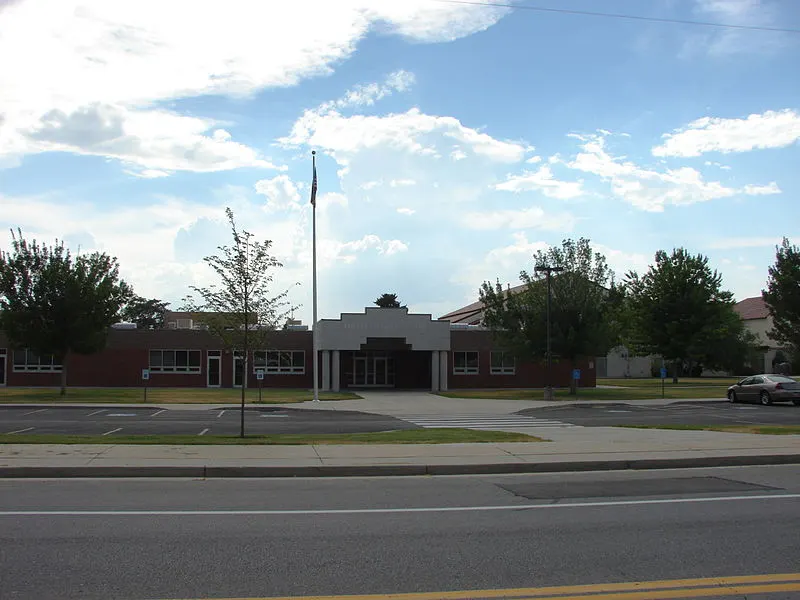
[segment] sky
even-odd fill
[[[320,318],[361,311],[384,292],[395,293],[410,310],[439,316],[476,300],[482,281],[516,284],[536,252],[570,238],[588,237],[622,280],[629,270],[645,272],[657,251],[683,247],[706,256],[738,300],[760,294],[783,235],[798,244],[800,181],[800,34],[768,28],[800,29],[800,4],[795,0],[518,0],[496,6],[436,0],[151,1],[0,0],[0,248],[10,248],[12,228],[47,244],[62,239],[73,252],[102,251],[118,258],[122,275],[139,295],[167,300],[176,310],[191,287],[216,283],[204,258],[231,241],[224,208],[231,207],[240,227],[271,243],[283,266],[274,272],[274,292],[288,291],[297,319],[312,320],[311,150],[318,152],[317,247]],[[646,20],[525,9],[525,6],[640,16]],[[659,19],[755,26],[758,30],[663,22]]]

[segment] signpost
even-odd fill
[[[660,370],[660,374],[662,386],[662,400],[665,396],[665,382],[667,375],[667,371],[666,367],[662,366]]]
[[[576,383],[575,387],[576,391],[576,397],[577,395],[577,391],[579,386],[578,383],[580,379],[581,375],[581,370],[579,369],[573,369],[572,373],[572,377],[573,379]]]
[[[144,383],[144,403],[147,403],[147,392],[148,382],[150,378],[150,373],[149,369],[142,369],[142,379]]]
[[[264,369],[256,369],[256,377],[258,381],[259,395],[259,403],[263,402],[262,401],[262,388],[264,377]]]

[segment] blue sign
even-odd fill
[[[572,376],[573,380],[580,380],[581,374],[581,370],[579,369],[574,369],[572,372]]]
[[[258,381],[264,380],[264,370],[262,369],[258,369],[256,372],[256,377]]]
[[[661,367],[660,371],[660,375],[661,379],[666,379],[667,377],[667,370],[665,367]]]
[[[142,369],[142,380],[146,380],[145,381],[150,379],[150,373],[149,369]]]

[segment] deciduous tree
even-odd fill
[[[67,379],[66,357],[70,354],[93,354],[103,349],[106,343],[109,327],[119,320],[120,310],[132,296],[131,288],[120,278],[117,260],[102,253],[72,255],[61,241],[49,246],[25,239],[19,229],[15,235],[12,230],[12,248],[10,252],[0,252],[0,325],[14,346],[29,349],[40,356],[53,355],[55,363],[61,365],[61,395],[66,395]]]
[[[125,305],[121,311],[121,317],[124,321],[135,323],[139,329],[159,329],[164,327],[165,314],[167,310],[168,302],[164,302],[158,299],[147,299],[140,296],[136,295]]]
[[[762,291],[762,296],[768,308],[773,319],[773,329],[768,334],[770,338],[787,347],[794,359],[800,355],[800,248],[791,245],[788,239],[784,238],[781,245],[776,248],[776,261],[769,269],[769,276],[767,284],[767,289]]]
[[[537,252],[533,258],[534,267],[550,266],[563,268],[562,272],[551,275],[551,351],[553,360],[566,360],[574,367],[580,358],[604,355],[619,342],[617,310],[622,298],[613,281],[613,274],[602,254],[593,251],[587,238],[577,240],[565,239],[560,246]],[[499,282],[495,286],[485,281],[480,290],[480,298],[484,306],[484,324],[492,329],[498,339],[518,358],[547,360],[547,295],[546,274],[524,271],[519,274],[523,287],[513,292],[503,288]],[[575,392],[575,381],[570,390]]]
[[[241,407],[240,436],[245,436],[244,415],[245,399],[249,368],[250,351],[265,349],[270,335],[290,314],[293,308],[288,301],[288,289],[275,294],[271,290],[275,271],[284,265],[271,253],[272,240],[257,241],[252,233],[238,229],[231,208],[225,208],[233,241],[232,246],[218,246],[219,254],[205,257],[204,261],[217,275],[220,283],[207,287],[191,286],[192,293],[184,299],[184,310],[195,314],[195,320],[202,323],[211,334],[219,338],[224,347],[241,358],[244,371],[241,392]]]
[[[406,308],[398,301],[397,294],[389,293],[384,293],[374,301],[375,305],[382,308]]]

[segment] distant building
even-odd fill
[[[765,302],[761,296],[744,299],[735,305],[734,309],[742,319],[747,329],[757,337],[763,360],[756,364],[749,365],[754,371],[764,373],[772,373],[776,371],[773,362],[780,347],[778,343],[769,338],[768,334],[773,328],[773,319]]]

